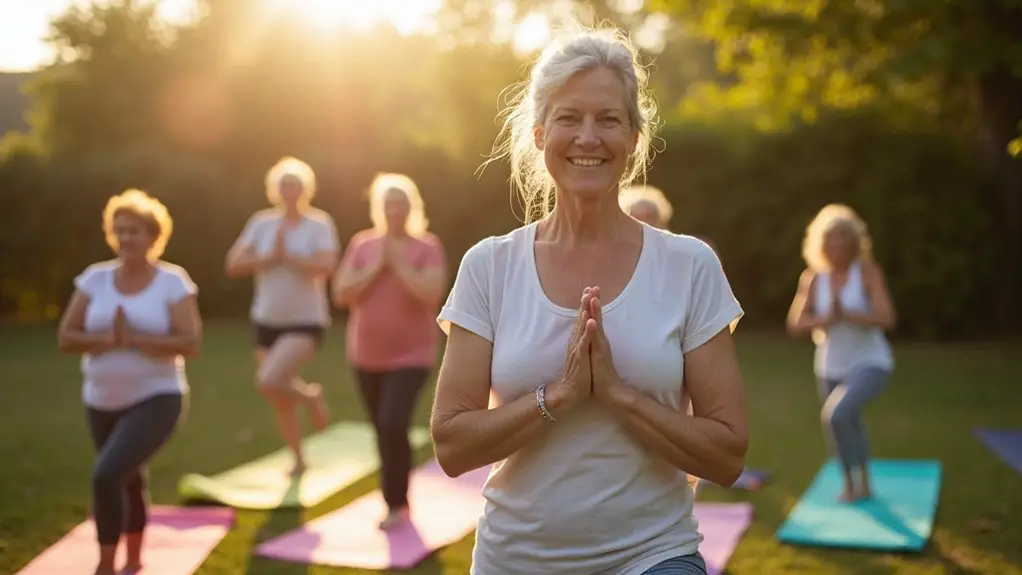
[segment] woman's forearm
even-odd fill
[[[508,403],[492,409],[481,409],[459,412],[443,420],[436,420],[431,423],[431,430],[438,462],[449,476],[454,477],[505,459],[538,437],[549,425],[539,409],[535,395],[530,393]],[[555,385],[550,385],[544,400],[547,410],[555,417],[567,407],[567,399]]]
[[[612,409],[618,413],[623,424],[637,439],[674,466],[691,475],[706,479],[723,486],[729,486],[735,482],[744,468],[747,445],[746,434],[722,422],[706,418],[689,416],[663,405],[632,388],[626,388],[612,404]]]
[[[380,269],[376,266],[372,266],[360,269],[351,269],[342,274],[333,288],[335,304],[340,305],[349,305],[355,302],[361,294],[375,279]]]
[[[890,330],[893,326],[893,320],[888,314],[878,313],[876,310],[864,313],[853,313],[845,312],[841,318],[851,323],[872,327],[877,327]]]
[[[132,334],[126,343],[126,347],[135,349],[145,354],[162,357],[182,355],[183,356],[192,356],[198,351],[200,344],[200,338],[194,335],[186,334],[158,335]]]
[[[807,313],[803,315],[796,320],[788,323],[788,333],[795,336],[804,334],[810,332],[815,329],[826,326],[826,318]]]
[[[292,255],[284,257],[283,264],[298,272],[310,275],[328,275],[335,268],[335,258],[321,255],[305,258]]]
[[[108,351],[113,348],[113,336],[111,332],[107,332],[91,333],[79,330],[61,330],[58,336],[58,345],[60,350],[65,353],[92,354],[98,354]]]
[[[401,264],[393,266],[395,274],[412,296],[424,303],[432,305],[442,297],[442,287],[439,275],[430,270],[417,270],[408,265]]]
[[[243,252],[231,257],[227,263],[226,268],[227,275],[231,277],[242,277],[259,273],[273,262],[271,257],[261,257],[249,252]]]

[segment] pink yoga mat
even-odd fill
[[[220,542],[234,523],[234,511],[228,508],[214,507],[183,508],[155,506],[150,509],[143,554],[144,568],[139,575],[189,575],[197,569],[216,545]],[[91,573],[99,559],[94,522],[89,519],[78,526],[21,570],[16,575],[70,575],[80,573]],[[123,544],[119,550],[123,562]]]
[[[307,523],[301,528],[261,544],[255,551],[257,555],[294,562],[368,569],[408,569],[419,563],[435,550],[458,541],[473,532],[483,509],[484,501],[481,491],[489,472],[489,467],[473,471],[455,479],[446,476],[435,461],[431,461],[413,472],[410,480],[409,499],[412,516],[410,524],[387,532],[378,529],[377,524],[387,511],[381,492],[377,490],[334,512]]]
[[[708,575],[721,575],[735,549],[751,522],[753,508],[751,503],[714,503],[700,502],[695,505],[694,514],[698,522],[700,533],[705,537],[699,548],[706,562]]]

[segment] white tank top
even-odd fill
[[[855,324],[845,321],[840,321],[823,330],[817,330],[812,336],[816,344],[814,368],[817,377],[834,380],[841,379],[853,370],[870,367],[892,370],[894,366],[893,353],[881,328]],[[856,260],[849,269],[847,280],[838,295],[844,310],[855,313],[866,313],[870,305],[862,275],[862,264]],[[831,274],[819,272],[814,283],[813,303],[816,315],[825,316],[830,314],[832,302]]]

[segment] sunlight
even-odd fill
[[[515,51],[521,54],[530,54],[540,49],[549,41],[552,32],[550,26],[549,20],[545,14],[534,12],[523,18],[518,25],[515,31],[513,39],[513,47]]]
[[[427,29],[432,15],[440,8],[443,0],[264,0],[273,11],[279,10],[299,17],[313,28],[325,32],[330,32],[345,28],[367,31],[378,25],[385,23],[390,25],[403,34],[410,34]]]

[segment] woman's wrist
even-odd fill
[[[537,398],[538,403],[542,400],[545,405],[546,410],[552,415],[565,412],[578,401],[578,394],[574,393],[572,387],[562,380],[557,380],[552,383],[547,385],[541,386],[542,392]]]

